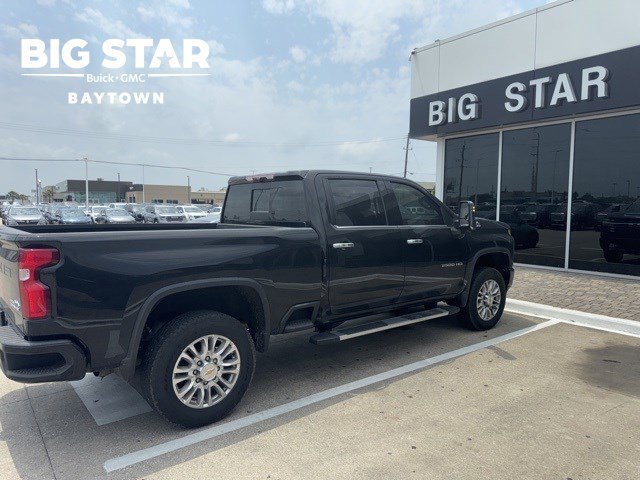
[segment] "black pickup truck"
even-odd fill
[[[472,202],[462,202],[458,216],[414,182],[390,176],[324,171],[302,171],[231,178],[220,224],[74,225],[0,227],[0,357],[4,375],[21,383],[78,380],[90,371],[100,376],[114,372],[131,381],[139,372],[140,388],[150,404],[170,421],[187,426],[201,426],[226,416],[241,399],[251,381],[257,352],[267,351],[270,335],[309,330],[311,343],[320,345],[438,317],[458,315],[471,329],[491,329],[502,315],[507,290],[513,279],[513,241],[507,224],[475,218]]]

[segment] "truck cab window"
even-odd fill
[[[391,187],[396,199],[401,216],[401,224],[406,225],[444,225],[442,214],[440,208],[425,194],[419,190],[411,186],[404,184],[392,182]]]
[[[381,196],[376,181],[370,180],[331,179],[328,182],[334,206],[334,214],[333,223],[337,226],[367,226],[386,225],[386,220]]]
[[[289,181],[270,182],[266,184],[256,184],[250,183],[229,186],[222,222],[231,223],[262,224],[279,224],[294,225],[303,223],[308,220],[306,212],[304,192],[302,182],[297,180],[287,180]]]

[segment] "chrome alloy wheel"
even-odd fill
[[[485,321],[491,320],[497,313],[500,307],[501,301],[501,293],[499,285],[495,280],[489,279],[482,284],[478,292],[476,304],[478,315]]]
[[[240,354],[235,344],[229,339],[220,335],[207,335],[194,341],[183,350],[175,364],[172,376],[173,389],[177,397],[182,403],[191,408],[206,408],[216,404],[225,398],[233,388],[237,381],[240,371]]]

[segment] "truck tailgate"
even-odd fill
[[[19,250],[16,244],[4,239],[0,238],[0,308],[4,311],[6,319],[17,325],[22,325],[22,321],[20,305],[20,296],[18,274],[18,260]]]

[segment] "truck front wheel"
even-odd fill
[[[503,277],[498,270],[490,267],[484,267],[476,271],[472,280],[467,304],[461,311],[461,315],[464,322],[468,327],[476,330],[486,330],[495,326],[500,319],[504,309],[506,297],[506,289]]]
[[[201,311],[180,315],[163,326],[146,348],[141,367],[141,381],[143,392],[152,407],[169,421],[187,427],[196,427],[212,423],[225,417],[240,402],[250,383],[255,368],[255,352],[253,343],[246,326],[231,316],[217,312]]]

